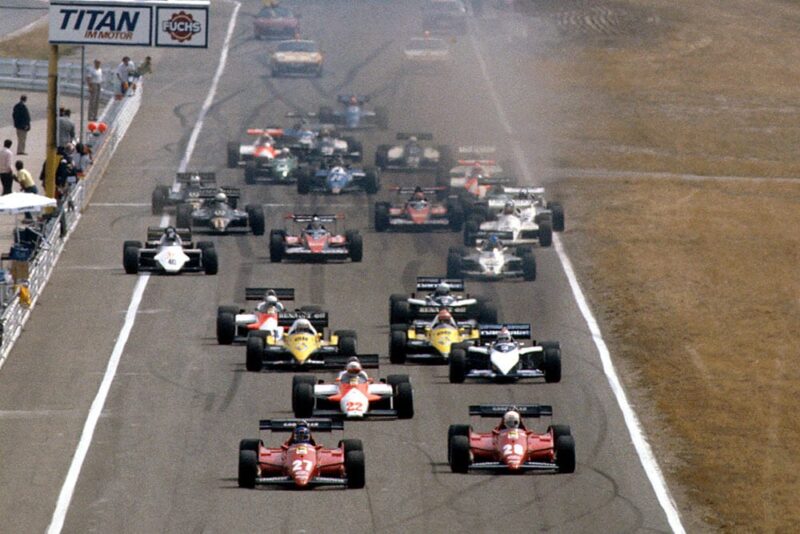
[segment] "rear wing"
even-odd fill
[[[535,418],[553,416],[552,406],[548,405],[523,405],[501,404],[494,404],[490,405],[469,405],[469,415],[483,417],[496,417],[504,415],[507,412],[512,410],[517,412],[523,417],[530,417]]]
[[[267,291],[274,291],[278,299],[282,301],[294,301],[294,288],[271,288],[265,287],[261,288],[257,287],[249,287],[245,289],[245,299],[249,301],[262,300],[264,297]]]
[[[360,104],[366,103],[370,101],[370,97],[367,95],[361,95],[353,94],[349,95],[344,94],[344,95],[337,95],[337,102],[346,104],[349,103],[352,97],[356,97],[357,103]]]
[[[304,423],[312,430],[316,432],[330,432],[336,430],[343,430],[344,426],[343,421],[336,421],[329,419],[317,418],[315,419],[268,419],[259,421],[259,429],[277,432],[292,432],[300,423]]]
[[[216,184],[216,174],[213,172],[180,172],[176,174],[175,182],[183,184],[186,184],[190,182],[191,177],[195,176],[200,178],[201,186],[207,187]]]
[[[456,151],[460,154],[479,155],[490,154],[494,154],[496,151],[496,147],[492,146],[484,145],[473,145],[469,146],[459,146]]]
[[[269,135],[273,137],[279,137],[283,135],[283,129],[279,127],[270,127],[262,129],[254,128],[250,128],[246,130],[247,135],[254,136]]]
[[[433,133],[413,133],[401,132],[396,135],[396,140],[407,140],[415,136],[417,140],[422,141],[433,141]]]
[[[511,336],[516,339],[532,339],[531,325],[523,323],[508,323],[503,325],[497,324],[483,324],[479,325],[479,333],[482,341],[488,341],[495,340],[503,327],[507,328]]]
[[[165,227],[152,226],[147,228],[147,241],[154,241],[159,240],[164,233]],[[176,232],[182,241],[191,241],[192,237],[191,229],[187,228],[176,228]]]
[[[400,186],[394,186],[387,189],[390,191],[394,191],[400,194],[406,194],[406,195],[415,193],[418,189],[416,187]],[[449,188],[442,186],[429,186],[427,187],[422,187],[420,188],[423,193],[429,194],[433,194],[437,193],[441,191],[445,191]]]
[[[310,322],[315,329],[328,328],[329,320],[328,312],[313,312],[307,313],[299,311],[287,311],[278,313],[278,322],[279,326],[286,327],[291,326],[297,319],[304,318]]]
[[[314,217],[318,218],[320,222],[325,223],[332,223],[342,219],[344,219],[344,215],[326,214],[321,214],[317,215],[313,214],[289,214],[285,217],[292,220],[296,223],[307,223],[311,222]]]
[[[477,165],[484,166],[497,166],[497,161],[492,159],[459,159],[456,163],[460,166],[473,166]]]
[[[219,186],[217,187],[204,187],[200,189],[199,193],[199,197],[205,199],[209,199],[214,197],[217,193],[222,192],[230,199],[236,199],[240,198],[241,194],[240,189],[238,188],[223,186]]]
[[[540,195],[544,195],[545,191],[544,187],[504,187],[503,192],[511,195],[528,196]]]
[[[428,291],[433,290],[441,283],[447,283],[452,291],[463,292],[465,285],[463,279],[448,278],[425,276],[416,278],[416,291]]]
[[[348,361],[354,356],[332,355],[325,355],[324,360],[325,363],[324,368],[344,369]],[[379,354],[357,354],[356,357],[358,358],[362,368],[379,369]]]

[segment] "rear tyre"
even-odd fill
[[[539,222],[538,238],[540,246],[545,247],[550,247],[552,244],[552,238],[553,228],[551,220],[546,219]]]
[[[160,215],[163,211],[164,207],[166,204],[169,193],[169,187],[164,185],[157,185],[152,194],[151,203],[151,210],[153,215]]]
[[[263,354],[264,352],[265,340],[259,336],[250,335],[247,339],[246,346],[246,370],[252,372],[260,372],[263,367]]]
[[[557,438],[555,445],[556,459],[556,464],[560,473],[574,473],[576,465],[575,442],[573,436],[569,435],[564,435]]]
[[[139,269],[139,247],[131,245],[125,247],[123,253],[123,265],[124,269],[127,274],[137,274]]]
[[[406,383],[410,383],[410,379],[408,375],[400,374],[391,374],[393,375],[388,375],[386,379],[386,383],[391,386],[394,391],[399,384]]]
[[[292,381],[292,387],[293,391],[299,384],[307,384],[314,385],[316,382],[316,377],[313,375],[294,375]]]
[[[536,280],[536,276],[537,272],[535,258],[533,254],[524,254],[521,259],[522,263],[523,279],[527,281],[532,281]]]
[[[387,163],[387,155],[390,145],[379,145],[376,150],[375,157],[375,166],[382,170],[385,170]]]
[[[412,321],[411,305],[405,300],[408,297],[402,296],[403,300],[392,303],[390,311],[390,324],[406,324]]]
[[[357,342],[355,337],[347,336],[343,336],[338,338],[338,345],[337,345],[339,354],[345,356],[353,356],[357,354]]]
[[[552,211],[552,219],[553,231],[558,232],[563,232],[565,228],[565,219],[564,208],[560,202],[548,202],[547,207]]]
[[[470,246],[474,246],[476,243],[476,236],[480,230],[480,225],[481,223],[479,219],[472,217],[467,221],[464,227],[464,245],[469,247]]]
[[[212,247],[203,249],[201,251],[201,259],[205,274],[210,275],[216,275],[218,272],[218,257],[215,248]]]
[[[447,278],[462,278],[462,258],[460,255],[452,254],[448,254],[447,261]]]
[[[263,208],[261,205],[248,205],[245,210],[248,214],[249,222],[254,235],[259,236],[263,235],[265,231],[265,216]]]
[[[545,381],[548,383],[556,383],[561,381],[561,365],[560,348],[554,347],[545,347],[542,367],[545,377]]]
[[[255,161],[248,161],[245,165],[244,172],[244,176],[246,184],[255,184],[257,181],[257,166]]]
[[[448,438],[447,442],[448,452],[448,463],[451,463],[451,455],[452,439],[456,436],[462,436],[468,438],[470,433],[471,429],[470,425],[461,425],[457,424],[455,425],[450,425],[448,429]]]
[[[464,226],[464,214],[460,206],[455,203],[451,203],[448,208],[449,226],[451,231],[456,232],[461,231]]]
[[[270,241],[269,245],[270,261],[273,263],[278,263],[282,261],[284,250],[284,236],[282,232],[277,230],[272,230],[270,233]]]
[[[451,351],[449,362],[449,379],[450,383],[464,383],[466,376],[466,352],[460,348],[456,348]]]
[[[338,447],[343,449],[346,454],[352,451],[359,451],[363,452],[363,442],[359,439],[344,439],[339,441]]]
[[[179,204],[176,209],[176,227],[181,228],[191,228],[192,224],[192,215],[193,209],[191,205],[187,204]]]
[[[390,332],[390,343],[389,350],[390,362],[393,364],[404,364],[406,361],[406,349],[407,335],[405,331],[395,330]]]
[[[356,231],[352,231],[347,233],[347,242],[349,247],[349,251],[350,257],[353,262],[361,262],[363,258],[363,240],[360,234]]]
[[[374,225],[377,232],[382,232],[386,231],[389,227],[390,222],[389,207],[387,203],[381,203],[376,203],[375,206]]]
[[[233,343],[235,337],[236,331],[235,315],[231,312],[219,310],[217,315],[216,332],[218,344],[225,345],[229,345]]]
[[[479,302],[478,307],[478,322],[484,324],[497,324],[498,321],[497,316],[497,309],[492,305],[488,303],[484,302]]]
[[[258,469],[258,457],[256,452],[251,450],[240,450],[239,453],[238,478],[238,485],[242,488],[254,488]]]
[[[347,478],[347,487],[353,489],[359,489],[365,487],[365,459],[363,451],[350,451],[345,454],[345,471]]]
[[[227,164],[228,168],[237,168],[239,161],[239,155],[240,145],[236,142],[229,142],[227,146]]]
[[[300,383],[293,388],[292,397],[292,405],[294,414],[296,418],[307,418],[312,417],[315,403],[314,392],[314,386],[306,383]]]
[[[571,436],[571,429],[568,425],[558,424],[556,425],[550,425],[547,430],[547,431],[552,433],[553,437],[554,443],[562,436]]]
[[[372,195],[377,194],[380,188],[380,184],[379,177],[377,173],[374,169],[367,169],[365,172],[365,189],[366,193]]]
[[[412,418],[414,414],[413,399],[413,393],[411,385],[409,382],[404,382],[397,385],[395,392],[394,406],[399,419],[408,419]]]
[[[455,435],[450,442],[449,453],[449,461],[452,473],[468,473],[469,467],[471,464],[471,452],[468,437],[461,435]]]

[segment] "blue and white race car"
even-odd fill
[[[380,188],[379,178],[376,169],[368,169],[352,168],[339,157],[334,161],[323,161],[318,170],[311,170],[297,179],[297,192],[302,195],[312,192],[320,192],[332,194],[338,194],[357,191],[364,191],[369,194],[376,194]]]
[[[337,111],[327,106],[320,106],[318,114],[318,118],[320,122],[333,124],[341,128],[350,129],[360,129],[374,127],[384,129],[388,128],[388,113],[385,107],[377,107],[372,111],[364,109],[364,104],[370,102],[370,97],[365,95],[339,95],[337,100],[344,108]]]

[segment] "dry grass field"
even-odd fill
[[[795,408],[800,392],[800,183],[774,177],[800,177],[800,70],[800,3],[784,1],[686,1],[632,0],[624,2],[538,1],[528,11],[541,20],[559,23],[558,47],[535,56],[529,65],[552,84],[553,108],[546,120],[558,125],[551,172],[568,177],[550,189],[568,206],[568,230],[563,236],[653,441],[690,530],[715,529],[740,532],[794,532],[800,524],[800,416]]]

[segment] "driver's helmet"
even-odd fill
[[[408,139],[408,143],[411,144],[415,144],[419,141],[418,140],[416,136],[410,136]]]
[[[485,250],[493,250],[498,248],[502,246],[502,243],[498,236],[493,233],[486,242]]]
[[[215,202],[220,203],[226,203],[227,201],[227,195],[223,192],[221,191],[216,194],[214,198]]]
[[[445,282],[440,282],[435,289],[434,296],[439,297],[448,296],[450,293],[450,285]]]
[[[479,164],[481,163],[476,162],[473,166],[471,170],[470,177],[475,178],[482,178],[484,172],[483,167]]]
[[[412,196],[412,200],[419,201],[425,200],[425,194],[423,190],[420,186],[417,186],[414,191]]]
[[[357,105],[358,103],[358,98],[354,95],[350,97],[349,101],[350,105]]]
[[[521,419],[520,415],[517,411],[511,410],[504,414],[503,419],[503,423],[506,428],[511,429],[515,429],[519,428],[521,423]]]
[[[266,293],[265,298],[265,302],[268,308],[269,307],[275,307],[277,306],[279,301],[276,295],[271,290]]]
[[[507,327],[503,326],[497,336],[496,343],[508,343],[513,341],[512,337]]]
[[[312,217],[310,225],[312,230],[318,230],[322,229],[322,225],[321,221],[319,217],[315,215],[315,216]]]
[[[173,241],[177,240],[178,236],[177,232],[175,228],[171,226],[170,226],[165,229],[164,234],[165,238],[169,241]]]
[[[356,376],[362,371],[362,367],[358,358],[356,357],[351,357],[348,361],[346,365],[346,369],[347,373],[351,375]]]
[[[511,200],[507,200],[505,203],[503,210],[503,214],[505,215],[509,215],[514,214],[515,208],[515,203]]]
[[[201,184],[201,179],[199,175],[194,174],[190,176],[189,181],[189,185],[194,186],[200,186]]]
[[[296,321],[294,327],[294,333],[313,333],[313,328],[311,322],[307,319],[301,318]]]
[[[444,309],[439,311],[436,317],[435,323],[438,325],[444,324],[451,325],[455,325],[453,318],[451,314],[448,310]]]
[[[302,423],[298,423],[293,432],[293,439],[294,443],[306,443],[310,442],[311,437],[311,433],[308,424],[304,422],[300,422]]]

